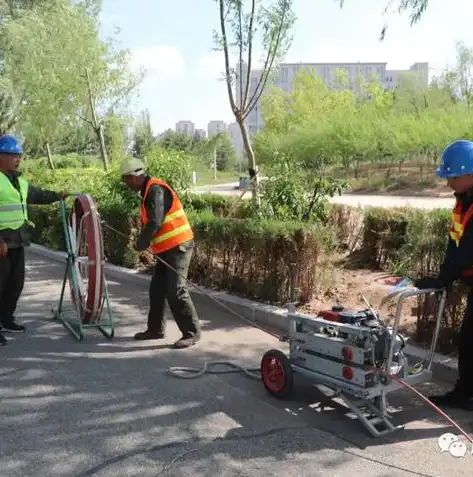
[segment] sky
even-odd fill
[[[214,51],[213,32],[219,25],[218,3],[214,0],[103,0],[101,35],[118,39],[120,47],[129,49],[132,55],[132,68],[146,68],[146,75],[134,105],[136,111],[147,108],[150,112],[153,128],[157,133],[173,127],[178,120],[192,120],[198,128],[207,129],[207,123],[211,120],[233,121],[225,84],[221,79],[224,66],[223,53]],[[340,9],[338,0],[294,0],[294,8],[297,19],[294,29],[292,45],[284,61],[291,62],[387,62],[387,69],[406,69],[415,62],[429,62],[433,74],[455,64],[455,42],[462,41],[473,48],[473,29],[470,22],[473,17],[473,2],[469,0],[429,0],[429,7],[419,23],[410,28],[407,13],[401,16],[394,12],[388,15],[383,13],[388,0],[345,0],[345,7]],[[386,20],[389,26],[385,40],[379,41],[380,32]]]

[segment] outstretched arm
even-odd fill
[[[51,204],[60,200],[63,198],[63,195],[54,191],[44,190],[38,187],[29,184],[28,191],[27,203],[35,205],[44,205]]]

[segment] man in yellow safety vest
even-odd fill
[[[164,261],[157,260],[149,291],[150,305],[146,330],[135,335],[136,340],[164,339],[165,335],[164,305],[166,299],[176,322],[182,334],[181,338],[173,344],[175,348],[186,348],[195,344],[200,338],[201,333],[198,315],[188,290],[186,281],[194,246],[194,235],[181,202],[175,191],[164,181],[151,177],[146,173],[144,164],[138,159],[132,158],[123,161],[120,166],[120,173],[125,183],[133,190],[141,194],[141,232],[134,247],[139,251],[148,249],[155,255]]]
[[[14,314],[24,286],[25,276],[25,257],[24,248],[31,243],[27,227],[31,224],[28,219],[27,204],[49,204],[68,197],[68,192],[57,193],[50,191],[44,191],[30,184],[19,172],[20,159],[23,151],[17,139],[13,136],[5,135],[0,137],[0,346],[8,343],[2,331],[17,332],[25,332],[25,327],[16,323]]]

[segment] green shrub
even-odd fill
[[[72,153],[65,155],[53,155],[53,162],[55,169],[80,168],[85,167],[96,166],[101,167],[101,161],[99,157],[95,156],[83,155]],[[25,159],[22,166],[24,171],[31,173],[36,173],[42,171],[50,171],[49,161],[48,161],[47,157],[41,157],[37,158],[33,158]]]
[[[190,271],[190,278],[201,285],[272,303],[285,303],[289,298],[289,283],[293,266],[294,285],[297,290],[296,299],[304,303],[310,300],[323,279],[327,257],[331,254],[335,238],[331,230],[316,224],[303,224],[292,222],[265,221],[260,219],[242,219],[251,216],[251,201],[242,201],[222,196],[182,193],[182,198],[195,232],[196,242],[195,256]],[[96,202],[103,222],[121,233],[117,233],[107,227],[103,227],[105,250],[107,260],[113,264],[148,270],[153,263],[152,257],[146,252],[138,254],[132,247],[139,229],[139,195],[132,192],[122,184],[115,165],[110,170],[107,174],[99,167],[57,170],[27,175],[34,184],[47,189],[58,190],[66,189],[91,194]],[[57,203],[49,206],[29,206],[29,214],[36,227],[32,232],[34,241],[55,249],[64,250],[64,232]],[[150,159],[150,171],[182,189],[186,186],[185,179],[177,169],[177,165],[167,170],[159,163],[165,157],[157,154]],[[180,160],[182,156],[174,154],[174,161]]]
[[[367,265],[381,268],[385,268],[392,265],[397,259],[400,248],[405,244],[407,223],[406,209],[394,209],[376,208],[372,208],[366,209],[364,217],[362,246],[361,247],[361,254]]]
[[[315,225],[307,225],[291,222],[278,222],[253,219],[227,219],[216,217],[210,212],[189,215],[196,235],[196,252],[189,276],[197,282],[211,288],[224,289],[232,293],[269,302],[282,304],[290,300],[290,277],[294,276],[294,285],[297,294],[295,298],[302,303],[308,302],[322,281],[324,273],[326,256],[331,253],[334,242],[334,237],[329,229]]]
[[[253,215],[251,208],[251,201],[238,200],[238,198],[209,193],[201,194],[195,194],[187,193],[182,195],[181,199],[186,210],[196,212],[210,211],[217,216],[222,217],[243,218],[247,218]]]
[[[406,208],[397,210],[379,209],[370,209],[365,213],[363,242],[361,251],[366,262],[399,276],[419,277],[436,276],[443,261],[448,240],[448,231],[452,212],[446,208],[428,211]],[[451,352],[455,350],[459,330],[466,306],[467,287],[457,282],[449,290],[437,348],[443,352]],[[436,305],[434,297],[430,296],[417,299],[417,324],[415,338],[419,343],[429,343],[432,338],[435,324],[435,313]]]

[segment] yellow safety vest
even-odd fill
[[[28,181],[22,177],[18,177],[20,192],[15,188],[5,173],[0,172],[0,230],[7,230],[5,229],[17,230],[21,228],[24,224],[28,222],[27,206],[28,186]]]

